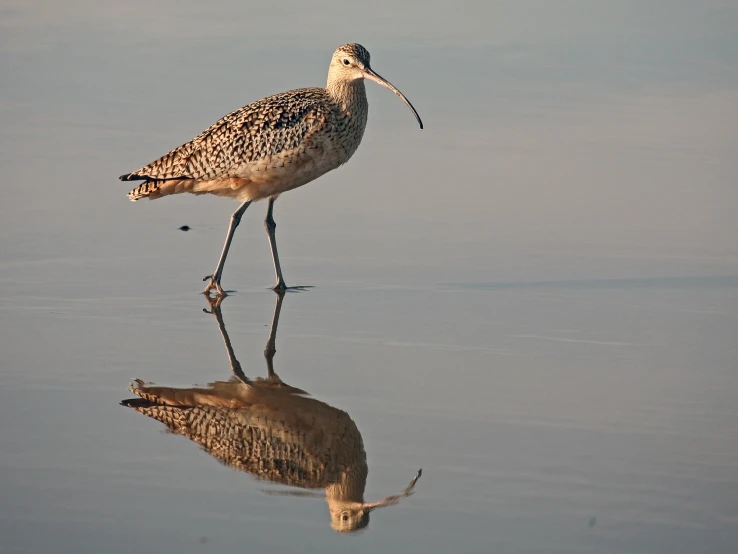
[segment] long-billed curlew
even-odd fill
[[[228,381],[217,381],[207,386],[187,389],[157,386],[135,378],[129,390],[140,398],[123,399],[122,404],[165,424],[172,433],[182,435],[197,443],[207,452],[230,467],[256,476],[263,480],[304,489],[324,489],[323,495],[304,491],[264,491],[270,494],[324,497],[328,503],[332,528],[339,532],[351,532],[367,527],[371,512],[381,507],[393,505],[411,495],[422,473],[420,469],[401,493],[376,502],[364,502],[364,495],[368,471],[366,452],[360,432],[348,413],[311,397],[304,391],[284,383],[274,371],[273,361],[276,351],[276,335],[284,292],[279,290],[272,320],[270,335],[264,351],[267,367],[267,378],[248,378],[234,352],[220,309],[221,297],[208,299],[225,344],[233,378]]]
[[[127,194],[132,201],[147,197],[151,199],[177,193],[211,194],[233,198],[243,203],[232,215],[224,246],[215,271],[204,279],[210,281],[203,292],[209,295],[214,288],[217,296],[225,296],[221,283],[222,272],[234,232],[250,203],[266,198],[270,199],[265,222],[276,274],[276,290],[286,290],[277,251],[273,211],[274,203],[280,194],[303,185],[347,162],[359,146],[366,126],[368,110],[364,79],[369,78],[398,95],[412,111],[422,129],[422,122],[415,108],[399,90],[371,69],[369,52],[359,44],[351,43],[339,47],[333,54],[329,69],[326,88],[305,88],[285,92],[259,100],[228,114],[192,140],[138,170],[121,176],[122,181],[146,181]]]

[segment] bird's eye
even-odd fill
[[[349,59],[343,59],[343,64],[347,66],[349,66],[351,62],[350,61]]]

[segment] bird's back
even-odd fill
[[[302,185],[348,160],[358,146],[366,120],[365,113],[359,134],[354,144],[344,138],[346,128],[351,126],[351,115],[322,88],[305,88],[280,93],[249,104],[226,115],[196,137],[149,164],[131,173],[120,176],[122,180],[142,180],[147,181],[128,194],[132,200],[147,196],[152,198],[179,192],[208,193],[253,200]]]
[[[257,381],[248,386],[235,381],[213,383],[207,388],[181,389],[155,386],[136,380],[130,390],[140,398],[123,400],[122,404],[165,424],[171,432],[185,436],[201,445],[210,454],[232,468],[275,482],[306,488],[321,488],[340,481],[341,472],[357,465],[365,467],[366,457],[360,433],[347,413],[303,394],[297,389],[281,384],[276,387]]]

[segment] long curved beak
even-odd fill
[[[401,99],[411,110],[419,124],[421,129],[423,129],[423,124],[420,117],[414,107],[399,89],[398,89],[388,81],[372,70],[370,67],[366,66],[362,71],[364,77],[369,79],[389,89]]]
[[[377,502],[369,503],[363,503],[362,507],[365,511],[370,512],[375,509],[382,507],[398,504],[401,498],[405,498],[413,494],[413,490],[417,482],[422,475],[422,468],[417,471],[415,476],[401,494],[387,497],[384,499]]]

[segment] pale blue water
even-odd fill
[[[3,169],[0,246],[0,552],[189,552],[224,551],[732,553],[738,548],[738,206],[736,11],[729,3],[654,2],[509,2],[454,4],[288,4],[133,2],[118,6],[83,1],[72,4],[10,2],[0,11],[0,165]],[[272,92],[323,83],[331,50],[350,39],[368,46],[375,69],[407,94],[427,126],[419,132],[409,111],[390,93],[369,83],[370,121],[363,144],[350,164],[278,200],[274,217],[287,284],[316,287],[285,296],[276,343],[275,370],[285,382],[350,415],[362,436],[368,464],[367,502],[398,493],[422,466],[414,496],[372,513],[367,529],[349,536],[333,532],[325,499],[265,494],[278,487],[225,467],[188,439],[165,433],[163,425],[120,405],[132,376],[179,388],[229,378],[231,369],[217,324],[199,292],[219,253],[232,204],[220,199],[185,197],[129,204],[118,178],[195,135],[222,114]],[[267,375],[263,354],[274,305],[271,262],[262,226],[265,205],[247,210],[226,266],[224,286],[238,292],[224,301],[221,312],[235,352],[248,377]]]

